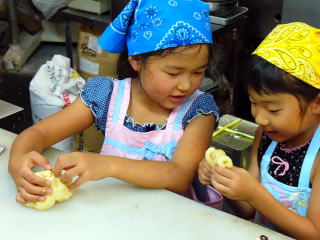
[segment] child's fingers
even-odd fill
[[[61,174],[62,170],[71,169],[77,165],[77,160],[76,160],[73,158],[69,158],[67,153],[63,155],[59,156],[56,161],[53,171],[54,175],[57,177],[59,177]]]
[[[62,174],[60,176],[60,180],[64,182],[69,182],[74,178],[72,177],[78,176],[82,173],[77,169],[79,168],[75,167],[73,168],[72,168],[68,170]]]
[[[52,168],[52,167],[49,162],[48,159],[43,156],[37,152],[32,152],[31,154],[31,158],[32,162],[42,167],[43,169],[47,170],[51,170]]]
[[[198,175],[210,177],[211,173],[211,171],[205,168],[199,168],[198,171]]]
[[[20,202],[22,200],[23,201],[24,200],[26,202],[39,201],[43,201],[47,198],[44,196],[40,196],[31,194],[27,192],[24,188],[20,187],[19,188],[19,194],[20,192],[19,198]],[[18,197],[17,195],[17,199],[18,201]],[[22,203],[24,202],[21,202],[21,204]]]
[[[199,166],[198,171],[202,172],[204,174],[209,176],[211,173],[211,168],[205,159],[203,160],[199,163]]]
[[[28,202],[22,197],[20,192],[18,192],[16,197],[16,201],[22,204],[24,204]]]
[[[233,167],[232,170],[238,174],[241,174],[242,175],[247,173],[248,171],[247,170],[243,168]]]
[[[223,184],[218,181],[217,180],[213,174],[211,178],[211,183],[214,188],[223,195],[226,195],[227,191],[228,193],[229,188]]]
[[[35,174],[30,170],[28,169],[23,176],[24,179],[29,183],[33,185],[36,185],[42,187],[49,187],[51,185],[51,181],[47,179],[40,177]],[[25,185],[25,183],[26,182],[22,182],[23,185]],[[27,186],[23,186],[25,187]]]
[[[212,171],[211,182],[213,179],[220,184],[224,185],[225,186],[230,186],[230,185],[232,181],[232,173],[231,175],[230,170],[217,166],[215,166]]]
[[[211,184],[210,177],[202,175],[199,175],[199,179],[202,184],[205,185],[210,185]]]
[[[211,171],[204,167],[202,167],[200,166],[198,170],[198,174],[200,182],[205,185],[210,185],[210,181]]]
[[[34,185],[27,181],[28,180],[23,179],[20,183],[20,187],[21,187],[27,191],[28,193],[36,195],[45,195],[49,193],[51,193],[51,188],[50,190],[49,186],[44,187],[36,185]]]
[[[228,168],[221,167],[217,165],[213,168],[215,170],[212,170],[219,174],[225,176],[225,177],[230,179],[234,177],[235,175],[236,173],[237,175],[238,168],[233,166],[234,167]]]
[[[87,181],[88,181],[84,176],[80,176],[77,180],[68,186],[70,190],[72,190],[80,186]]]
[[[211,167],[208,163],[206,159],[205,158],[200,162],[202,163],[200,163],[203,168],[210,169]]]

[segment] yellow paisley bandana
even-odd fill
[[[298,22],[277,25],[268,35],[253,53],[259,56],[278,67],[310,85],[320,90],[320,30],[312,27],[304,23]]]

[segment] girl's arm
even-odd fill
[[[320,157],[318,156],[317,164],[315,164],[313,177],[312,182],[312,192],[306,217],[301,216],[284,206],[273,197],[266,189],[261,186],[261,189],[257,195],[253,198],[249,199],[250,204],[263,214],[273,224],[278,227],[284,232],[293,237],[300,240],[313,240],[320,239],[320,207],[319,203],[320,199],[320,169],[319,165]]]
[[[318,160],[314,167],[312,178],[312,194],[309,203],[307,217],[302,217],[286,207],[279,202],[259,183],[255,175],[254,175],[257,168],[257,160],[256,163],[256,167],[254,162],[250,163],[249,172],[243,169],[234,167],[230,169],[216,167],[212,170],[214,176],[212,180],[214,186],[225,196],[230,199],[233,199],[234,206],[238,207],[238,210],[246,216],[250,212],[247,212],[249,208],[257,210],[263,215],[274,225],[280,228],[284,232],[297,239],[307,240],[320,239],[320,207],[319,203],[320,199],[320,158],[318,155]],[[247,202],[247,206],[245,208],[243,202]],[[255,145],[253,149],[257,149]]]
[[[45,169],[51,169],[47,159],[40,155],[42,151],[57,142],[75,134],[80,131],[88,127],[93,121],[93,117],[89,108],[82,103],[80,99],[77,99],[76,101],[66,108],[51,116],[41,121],[30,127],[17,136],[12,145],[8,169],[16,183],[18,190],[17,200],[20,202],[30,201],[43,200],[41,197],[47,193],[45,187],[50,184],[46,180],[35,175],[31,170],[35,165],[39,165]]]
[[[211,137],[215,123],[213,115],[200,115],[188,124],[174,154],[172,160],[167,162],[158,161],[134,160],[125,158],[99,155],[99,154],[76,153],[61,155],[57,161],[54,171],[58,177],[63,169],[69,169],[60,177],[65,181],[71,180],[75,175],[80,177],[69,187],[74,188],[79,186],[83,183],[90,180],[96,180],[108,177],[113,177],[138,186],[146,188],[162,188],[177,192],[183,192],[187,190],[194,178],[199,161],[203,159],[205,151],[209,146],[211,141]]]
[[[262,129],[258,128],[256,132],[255,136],[251,150],[250,156],[250,160],[248,170],[252,177],[254,182],[259,182],[260,174],[257,155],[258,157],[258,151],[262,134]],[[226,198],[230,207],[234,210],[237,215],[241,217],[246,219],[250,219],[254,218],[255,212],[255,210],[247,201],[235,200],[230,199]]]

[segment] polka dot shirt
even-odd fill
[[[98,76],[90,79],[83,88],[80,93],[81,98],[84,104],[88,106],[94,114],[96,122],[96,127],[104,132],[105,130],[107,118],[107,114],[111,97],[111,94],[113,90],[113,80],[110,78],[102,77]],[[216,121],[218,120],[219,110],[211,94],[205,93],[199,96],[193,103],[190,108],[185,115],[183,119],[183,128],[185,128],[190,121],[195,118],[201,114],[205,114],[206,115],[211,114],[215,117]],[[143,124],[135,123],[133,119],[129,116],[126,116],[125,119],[124,126],[133,131],[142,132],[146,132],[155,130],[164,129],[166,125],[158,125],[151,123]]]

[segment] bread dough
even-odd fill
[[[46,200],[44,201],[29,202],[25,204],[28,207],[33,208],[39,210],[46,210],[54,206],[56,202],[61,202],[66,200],[70,198],[71,197],[73,192],[69,190],[66,184],[62,182],[59,178],[55,177],[52,171],[48,170],[43,170],[45,171],[40,171],[35,173],[36,175],[40,177],[45,178],[51,181],[51,184],[52,194],[46,195]]]
[[[233,166],[233,163],[230,157],[227,156],[223,150],[219,149],[215,149],[214,147],[209,147],[211,148],[208,148],[205,154],[205,156],[206,160],[211,167],[213,167],[216,165],[221,166],[219,167],[229,168]]]

